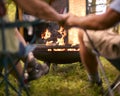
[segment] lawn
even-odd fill
[[[30,86],[29,91],[31,95],[32,96],[100,96],[97,87],[93,88],[89,87],[89,85],[85,69],[84,68],[81,64],[82,63],[77,62],[76,63],[70,64],[59,64],[55,70],[53,70],[53,65],[51,65],[50,72],[46,75],[42,77],[37,80],[30,82]],[[107,77],[110,83],[111,84],[115,78],[117,76],[118,72],[114,67],[110,65],[110,63],[103,58],[101,60],[103,64],[106,74]],[[14,77],[11,76],[10,78],[11,83],[16,86],[17,82],[16,83]],[[107,86],[104,77],[102,73],[101,76],[103,80],[103,85],[106,90]],[[0,90],[0,96],[4,96],[4,86],[2,86],[2,90]],[[13,90],[9,89],[11,90],[10,92],[11,96],[15,96],[16,93]],[[26,94],[23,90],[23,95],[21,96],[26,96]],[[100,72],[101,74],[101,71]]]
[[[90,88],[89,85],[87,77],[86,71],[80,62],[74,62],[76,63],[68,64],[59,64],[55,70],[53,70],[53,65],[51,65],[50,72],[46,75],[42,77],[37,80],[30,82],[30,87],[29,91],[31,95],[32,96],[100,96],[97,88]],[[116,77],[119,72],[105,59],[103,58],[101,58],[101,61],[103,65],[106,75],[110,83],[111,84]],[[14,19],[14,13],[13,13],[15,10],[14,5],[10,5],[9,7],[11,11],[9,11],[10,17],[13,22]],[[0,96],[4,96],[5,95],[4,90],[4,84],[0,86],[1,88],[0,92]],[[17,84],[16,79],[15,81],[14,77],[10,76],[10,81],[12,84],[16,86]],[[100,70],[102,80],[103,78],[103,86],[106,90],[107,86],[107,85],[104,79],[104,75],[103,75]],[[11,96],[16,96],[16,93],[12,90],[10,88],[10,92]],[[25,92],[23,90],[22,96],[26,96]]]
[[[32,96],[34,96],[35,93],[36,95],[37,96],[100,96],[98,92],[99,89],[91,88],[90,89],[87,77],[86,72],[83,66],[80,66],[80,63],[78,62],[71,64],[64,65],[66,64],[57,65],[59,66],[55,69],[57,70],[52,70],[52,67],[49,73],[45,76],[44,76],[38,80],[31,82],[31,92]],[[106,75],[110,83],[113,82],[113,81],[117,75],[115,77],[115,74],[118,74],[118,71],[115,70],[114,67],[109,64],[109,62],[104,59],[100,60],[105,64],[103,64],[106,74]],[[107,86],[107,85],[104,79],[104,77],[102,73],[101,76],[103,80],[103,85],[106,90]]]

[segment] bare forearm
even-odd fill
[[[108,16],[107,14],[103,14],[101,15],[100,15],[87,16],[87,18],[82,17],[84,18],[79,18],[78,23],[80,28],[81,27],[85,29],[88,29],[101,30],[109,28],[116,24],[116,23],[120,20],[116,18],[116,20],[114,16]]]
[[[97,30],[101,30],[106,29],[113,26],[114,25],[120,21],[120,16],[119,18],[120,14],[120,13],[118,13],[113,10],[109,9],[106,13],[99,15],[90,15],[83,17],[79,17],[70,15],[67,20],[66,25],[70,26],[71,27],[80,27],[86,29]]]
[[[105,29],[111,26],[108,26],[104,20],[102,20],[103,18],[100,18],[100,15],[95,15],[95,16],[87,16],[87,18],[85,17],[86,18],[83,17],[78,19],[78,21],[76,22],[76,25],[79,25],[77,27],[80,27],[86,29],[102,30]],[[102,21],[101,20],[102,20]]]
[[[17,28],[15,28],[16,35],[20,42],[26,47],[27,45],[26,41],[24,39],[21,35]]]
[[[14,0],[17,4],[27,12],[39,18],[48,20],[53,21],[60,21],[64,18],[60,15],[51,7],[45,2],[42,0]]]

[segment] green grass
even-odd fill
[[[94,89],[89,87],[88,85],[88,81],[86,72],[83,66],[80,66],[80,63],[78,62],[71,64],[62,64],[58,65],[58,66],[54,71],[51,66],[50,72],[46,75],[41,78],[30,83],[30,87],[29,91],[31,95],[32,96],[99,96],[97,87],[96,89]],[[111,67],[110,63],[103,58],[101,58],[101,60],[103,64],[105,71],[107,77],[110,83],[111,84],[114,80],[119,72],[112,66]],[[7,7],[11,10],[8,12],[11,20],[12,22],[14,19],[14,14],[15,8],[13,4],[11,5],[10,5]],[[3,83],[1,86],[0,84],[0,96],[5,96],[5,92],[4,89],[5,87]],[[14,78],[15,77],[10,76],[10,77],[9,81],[15,86],[17,87],[17,83]],[[104,77],[102,73],[101,76],[103,80],[103,85],[106,90],[107,86],[107,85],[104,79]],[[10,87],[10,92],[11,96],[15,96],[17,95]],[[22,96],[26,96],[25,92],[22,92]]]
[[[80,66],[80,63],[78,62],[71,64],[59,64],[55,70],[54,71],[51,64],[50,72],[46,75],[42,77],[37,80],[30,82],[30,87],[29,91],[31,95],[32,96],[100,96],[97,88],[91,88],[87,85],[89,84],[88,81],[87,77],[86,72],[83,66]],[[111,84],[115,78],[117,76],[118,72],[114,67],[109,64],[109,62],[102,58],[101,60],[103,64],[106,74],[107,77],[110,83]],[[10,82],[16,86],[18,84],[15,81],[14,77],[11,76]],[[106,90],[107,86],[107,85],[104,79],[103,74],[101,74],[101,76],[103,80],[103,85]],[[0,96],[4,96],[4,89],[3,91],[4,86],[2,86],[2,90],[0,90]],[[11,95],[11,96],[15,96],[16,93],[12,90],[10,91]],[[23,95],[21,96],[26,96],[26,95],[23,91]]]
[[[54,71],[51,69],[49,74],[45,76],[44,76],[40,79],[32,82],[31,86],[32,89],[31,94],[36,94],[36,96],[99,96],[97,88],[96,90],[89,87],[88,84],[89,84],[88,81],[85,69],[78,63],[73,63],[75,64],[62,65],[58,65],[58,68]],[[111,84],[115,78],[115,74],[118,74],[118,70],[117,72],[108,62],[103,59],[102,58],[102,62],[104,62],[104,66],[107,77],[110,82]],[[105,82],[102,73],[101,76],[103,79],[103,83],[105,90],[107,87],[107,86]]]

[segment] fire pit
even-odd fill
[[[63,44],[62,46],[58,45],[51,45],[47,46],[42,44],[38,44],[36,48],[33,52],[36,58],[43,61],[51,63],[62,64],[72,63],[76,62],[80,62],[81,60],[80,61],[79,51],[79,47],[77,44],[76,46],[66,45],[64,46]]]
[[[77,45],[75,46],[70,45],[74,43],[68,42],[68,34],[67,30],[64,29],[63,26],[58,25],[56,22],[48,22],[50,23],[46,23],[35,26],[34,27],[36,35],[36,41],[34,42],[37,42],[37,46],[35,50],[33,52],[35,57],[38,59],[49,63],[64,64],[78,62],[82,61],[80,60],[79,51],[79,46]],[[51,5],[58,13],[63,14],[68,12],[69,10],[69,0],[53,0],[53,2],[51,2]],[[74,40],[75,41],[74,45],[76,44],[76,41]],[[77,38],[75,37],[73,36],[73,38]]]

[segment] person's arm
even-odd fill
[[[27,45],[27,44],[25,40],[18,30],[19,29],[15,28],[15,34],[20,42],[24,45],[25,48]]]
[[[67,20],[66,25],[72,27],[80,27],[86,29],[97,30],[101,30],[106,29],[113,26],[115,24],[119,22],[120,20],[120,13],[117,12],[109,8],[106,12],[106,13],[99,15],[90,15],[83,17],[81,17],[70,15]]]
[[[42,0],[14,0],[15,3],[28,13],[41,19],[50,20],[51,21],[55,21],[59,22],[64,21],[64,16],[63,16],[59,14],[51,7],[44,1]]]

